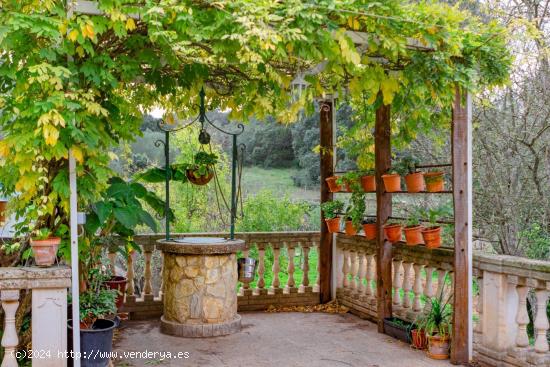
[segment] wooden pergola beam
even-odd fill
[[[383,228],[384,224],[392,214],[392,199],[391,195],[385,191],[382,177],[391,167],[391,128],[390,124],[391,118],[391,109],[390,105],[382,105],[376,110],[375,133],[375,163],[377,214],[377,248],[378,250],[376,259],[377,279],[377,297],[378,327],[379,332],[384,332],[384,327],[383,322],[384,318],[392,316],[392,245],[385,238]]]

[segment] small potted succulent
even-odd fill
[[[399,223],[395,223],[391,222],[386,224],[385,224],[383,228],[386,239],[393,244],[394,243],[400,242],[402,238],[402,225]]]
[[[429,192],[440,192],[444,190],[444,172],[440,171],[430,171],[432,172],[428,172],[424,173],[424,178],[426,186],[426,190]]]
[[[415,157],[411,155],[407,155],[401,159],[400,163],[402,170],[405,174],[405,181],[408,192],[414,193],[424,191],[425,187],[424,176],[422,172],[417,171],[416,167],[419,163],[419,160]]]
[[[376,190],[376,179],[374,170],[370,169],[372,170],[362,171],[361,174],[361,186],[364,192],[375,192]]]
[[[46,228],[40,228],[35,230],[32,234],[30,242],[34,259],[37,266],[46,267],[53,265],[56,261],[58,249],[62,239],[53,235],[50,229]]]
[[[332,200],[334,201],[329,201],[321,204],[321,208],[329,233],[335,233],[339,231],[340,227],[340,219],[338,214],[343,211],[344,207],[344,202],[337,200]]]
[[[427,248],[433,249],[441,247],[441,226],[437,225],[437,219],[441,211],[437,209],[428,209],[428,218],[431,226],[422,229],[421,233],[425,244]]]
[[[414,246],[425,243],[422,236],[422,231],[423,227],[420,222],[420,218],[421,212],[419,209],[414,209],[407,219],[406,225],[403,229],[407,245]]]
[[[340,192],[342,187],[341,188],[341,184],[337,183],[340,181],[340,177],[335,175],[327,178],[325,180],[328,186],[330,192]]]
[[[188,180],[192,183],[196,185],[205,185],[213,178],[214,174],[213,166],[218,163],[218,157],[216,154],[199,151],[194,157],[194,162],[186,165],[186,176]]]
[[[370,241],[375,240],[377,236],[377,228],[376,219],[374,218],[368,218],[364,220],[363,219],[362,224],[363,228],[366,239]]]

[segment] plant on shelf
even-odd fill
[[[368,169],[370,170],[366,170],[360,171],[360,178],[361,186],[364,192],[375,192],[376,190],[376,183],[375,170],[373,169]]]
[[[32,249],[32,253],[35,260],[36,265],[45,267],[53,265],[57,258],[58,249],[61,242],[60,236],[53,234],[49,228],[37,228],[32,233],[30,243]],[[66,225],[59,229],[66,229]]]
[[[420,162],[415,156],[411,155],[404,155],[399,162],[399,170],[402,175],[404,175],[407,189],[408,192],[416,193],[425,190],[424,176],[422,172],[419,172],[416,168]]]
[[[393,162],[391,167],[386,174],[382,175],[383,180],[385,189],[388,192],[397,192],[401,190],[401,176],[407,175],[409,171],[409,164],[408,160],[404,160],[396,160]]]
[[[406,225],[403,230],[405,235],[406,244],[410,246],[414,246],[425,243],[424,242],[421,231],[422,231],[423,227],[421,224],[421,219],[424,211],[419,208],[414,208],[408,215]]]
[[[362,223],[364,214],[366,210],[365,193],[361,191],[354,191],[351,196],[348,205],[346,212],[346,235],[355,235],[360,227]]]
[[[400,223],[394,222],[390,222],[386,224],[385,224],[383,228],[386,239],[393,244],[394,243],[400,242],[402,238],[402,226]]]
[[[342,187],[340,183],[339,185],[340,179],[340,177],[335,175],[334,175],[325,179],[329,189],[329,191],[334,193],[336,192],[340,192]]]
[[[426,190],[429,192],[440,192],[444,190],[444,172],[440,171],[432,171],[424,173],[424,178],[426,186]]]
[[[431,306],[429,312],[418,319],[416,323],[417,329],[423,331],[427,337],[428,341],[428,357],[435,359],[445,359],[449,358],[449,353],[450,339],[452,328],[452,314],[453,316],[452,306],[450,303],[451,295],[446,295],[446,287],[443,286],[439,295],[431,300]]]
[[[432,249],[441,247],[441,226],[437,222],[439,218],[446,215],[449,211],[447,206],[438,206],[440,207],[432,208],[428,209],[427,213],[430,226],[422,229],[422,236],[424,240],[426,247]]]
[[[356,192],[362,190],[361,183],[361,173],[351,171],[353,172],[348,172],[343,175],[336,180],[337,185],[345,188],[345,192]]]
[[[326,222],[329,233],[335,233],[339,231],[340,227],[340,219],[338,214],[342,212],[344,208],[344,202],[337,200],[328,201],[321,204],[321,209]]]
[[[195,154],[194,158],[193,163],[186,165],[186,176],[190,182],[196,185],[205,185],[212,179],[214,175],[214,171],[213,167],[218,161],[218,156],[213,153],[209,153],[202,151],[200,151]]]
[[[364,220],[363,219],[362,224],[363,228],[366,239],[371,241],[376,239],[377,235],[377,226],[376,219],[374,218],[368,218]]]

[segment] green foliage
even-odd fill
[[[419,316],[415,322],[417,328],[425,331],[427,335],[451,336],[452,318],[453,313],[450,301],[452,295],[445,296],[446,292],[445,291],[446,286],[443,286],[439,295],[431,300],[431,305],[430,312],[424,315]]]
[[[90,328],[97,319],[104,318],[109,315],[116,315],[117,310],[116,307],[117,290],[106,289],[104,282],[110,278],[103,274],[97,269],[91,269],[89,277],[90,281],[88,289],[84,292],[80,294],[80,321]]]
[[[416,166],[421,162],[414,155],[407,154],[400,157],[396,162],[392,163],[392,171],[400,175],[401,176],[405,176],[416,172]]]
[[[245,202],[243,208],[244,216],[237,221],[236,226],[237,231],[248,232],[294,231],[311,229],[311,220],[316,221],[318,217],[313,218],[311,206],[304,202],[293,202],[287,197],[278,197],[267,191],[261,191],[253,196],[249,196]]]
[[[526,249],[526,253],[527,257],[534,259],[541,260],[550,260],[550,233],[546,231],[541,225],[536,223],[531,225],[529,228],[521,232],[520,237],[523,242]]]
[[[41,228],[34,231],[33,232],[32,239],[35,240],[45,240],[51,237],[52,237],[52,233],[50,229],[46,228]]]
[[[344,208],[344,204],[342,201],[338,200],[331,200],[333,201],[328,201],[321,204],[321,209],[323,213],[324,218],[327,219],[331,219],[335,218],[338,214],[342,212]]]
[[[353,226],[357,229],[361,225],[366,209],[365,197],[365,193],[361,191],[354,191],[351,195],[349,201],[348,206],[346,210],[346,217],[351,219]]]
[[[218,163],[218,156],[213,153],[209,153],[202,151],[198,151],[195,155],[192,163],[185,165],[186,169],[191,171],[194,176],[198,178],[209,175],[212,171],[212,166]]]
[[[422,208],[418,207],[414,208],[407,213],[407,216],[406,225],[410,227],[420,225],[421,221],[423,218],[425,212]],[[437,218],[433,219],[437,221]]]

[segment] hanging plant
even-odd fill
[[[194,163],[187,165],[186,170],[186,176],[190,182],[196,185],[205,185],[212,179],[214,175],[214,171],[213,167],[218,161],[218,156],[213,153],[209,153],[201,151],[195,155],[194,159]]]

